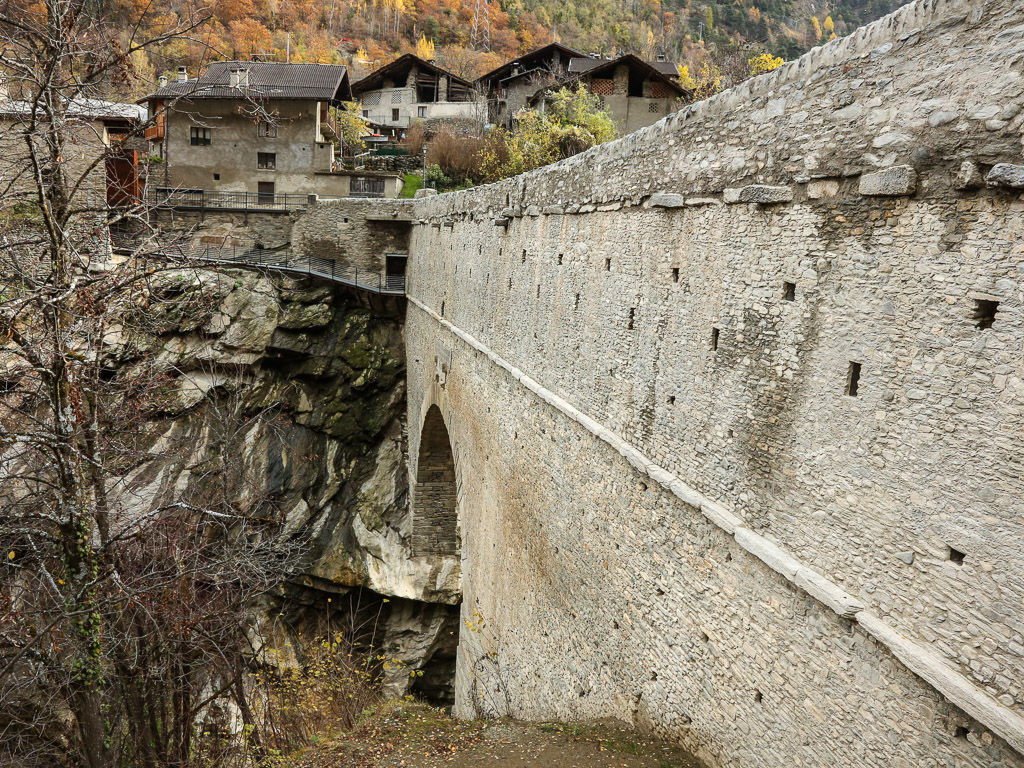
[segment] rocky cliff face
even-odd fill
[[[249,513],[281,515],[288,536],[306,543],[304,560],[274,602],[271,634],[279,648],[300,635],[313,636],[356,606],[373,614],[377,646],[426,673],[417,680],[423,694],[442,701],[450,695],[460,594],[458,563],[454,558],[410,558],[407,542],[410,531],[406,471],[403,309],[398,303],[371,305],[365,297],[317,283],[241,270],[221,272],[188,269],[160,274],[153,279],[139,318],[146,332],[110,329],[112,375],[130,376],[136,366],[155,366],[164,382],[159,439],[148,448],[151,459],[125,473],[124,492],[137,496],[134,508],[147,509],[172,497],[181,498],[215,477],[231,486],[237,503]],[[388,681],[393,692],[404,692],[410,678],[406,673]]]

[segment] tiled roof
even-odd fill
[[[357,95],[381,88],[384,80],[407,72],[411,67],[416,66],[422,71],[430,72],[437,76],[444,76],[448,78],[450,83],[456,83],[468,89],[473,87],[472,83],[430,62],[411,54],[405,54],[389,64],[385,65],[352,85],[353,93]]]
[[[351,98],[347,68],[343,66],[300,63],[222,61],[211,63],[200,77],[183,81],[173,81],[141,100],[186,97],[190,99],[205,98],[247,98],[256,99],[347,100]],[[241,87],[230,85],[231,72],[234,68],[247,70],[248,84]]]
[[[585,72],[603,63],[605,60],[589,57],[578,57],[570,60],[568,70],[569,74],[576,74]]]
[[[602,65],[609,60],[589,57],[581,57],[571,59],[568,70],[569,74],[576,74],[583,73]],[[668,61],[646,61],[645,63],[660,74],[674,78],[678,77],[678,70],[675,63]]]
[[[510,74],[514,65],[519,64],[522,70],[531,70],[546,66],[546,61],[557,52],[566,60],[576,57],[581,57],[585,56],[580,52],[558,43],[550,43],[542,47],[511,60],[478,78],[477,82],[483,84],[495,79],[504,79]]]
[[[634,71],[638,71],[647,79],[655,80],[662,83],[678,97],[693,98],[693,93],[681,85],[677,77],[664,74],[656,69],[653,62],[647,62],[632,54],[627,54],[614,60],[592,60],[595,64],[582,69],[582,64],[577,64],[577,70],[572,71],[560,84],[565,85],[581,80],[587,75],[596,76],[613,77],[617,67],[624,64]],[[550,89],[554,86],[546,85],[533,94],[531,101]]]
[[[659,60],[646,62],[652,67],[660,72],[660,73],[669,77],[678,77],[678,68],[675,62]]]

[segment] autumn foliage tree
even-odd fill
[[[548,102],[545,111],[527,110],[518,116],[515,130],[510,133],[498,127],[491,132],[481,154],[480,171],[484,181],[492,181],[511,176],[558,161],[615,138],[617,131],[614,121],[599,97],[592,94],[581,85],[574,90],[564,86],[548,94]]]
[[[133,6],[98,0],[43,0],[0,5],[0,65],[15,99],[0,130],[0,236],[5,246],[0,255],[0,510],[0,764],[24,766],[147,767],[215,765],[225,741],[206,737],[225,727],[212,704],[229,699],[247,719],[242,674],[254,657],[251,615],[255,602],[295,563],[296,548],[280,539],[272,499],[260,493],[261,481],[227,459],[244,434],[276,414],[239,412],[222,400],[210,417],[211,440],[222,452],[190,468],[191,483],[150,499],[125,478],[191,449],[165,434],[166,416],[175,400],[165,367],[146,351],[162,316],[184,324],[210,300],[201,289],[190,302],[182,302],[179,287],[199,279],[194,273],[151,258],[143,205],[108,206],[103,164],[118,150],[107,150],[88,113],[97,100],[132,83],[140,53],[191,38],[203,16],[189,12],[152,20]],[[110,232],[127,229],[140,234],[113,260]]]

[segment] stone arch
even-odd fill
[[[412,551],[414,556],[435,555],[457,555],[461,548],[458,526],[457,500],[458,496],[454,455],[447,427],[439,407],[435,404],[430,406],[424,418],[420,436],[418,459],[412,497],[413,522],[412,539]]]

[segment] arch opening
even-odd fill
[[[414,556],[435,555],[457,555],[461,547],[458,528],[457,489],[454,457],[448,431],[440,410],[436,405],[432,405],[425,416],[421,432],[416,477],[413,493],[413,517],[412,550]]]

